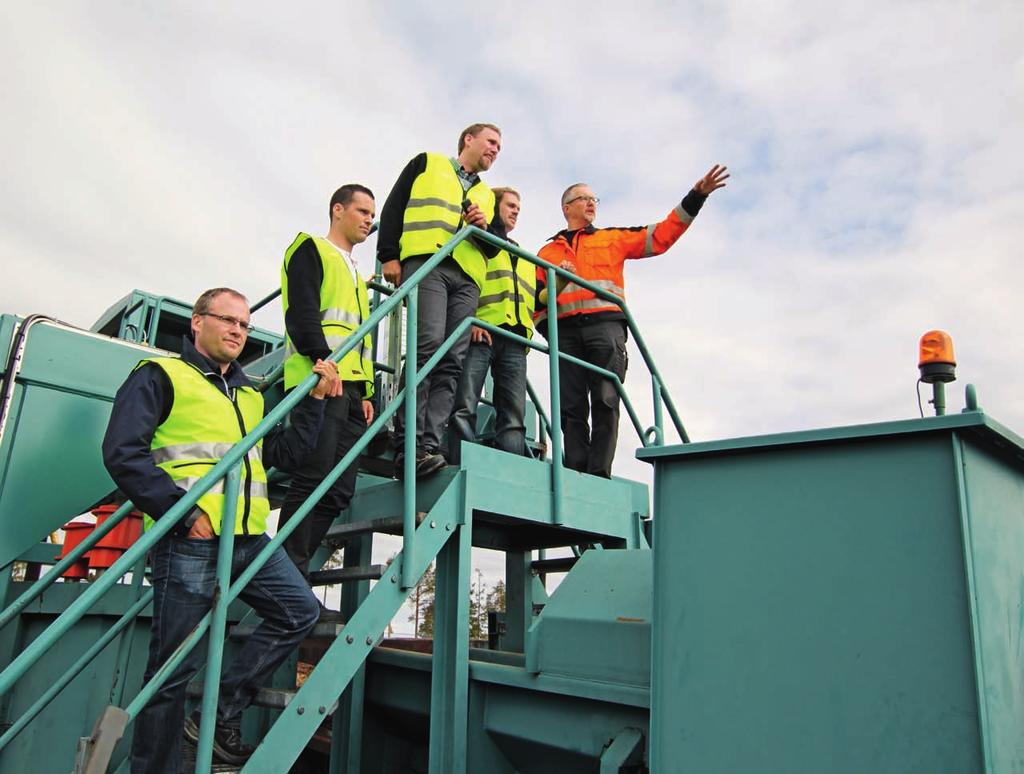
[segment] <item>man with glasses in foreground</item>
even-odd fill
[[[567,261],[575,262],[577,276],[625,300],[623,270],[625,260],[663,254],[683,235],[698,213],[709,194],[726,185],[727,174],[725,166],[714,165],[663,221],[645,226],[601,228],[593,227],[599,200],[586,183],[572,184],[562,195],[561,206],[568,227],[552,237],[537,255],[557,267]],[[566,467],[606,478],[610,477],[616,447],[619,418],[619,396],[613,382],[585,368],[562,360],[560,364],[561,426],[563,430]],[[557,291],[558,342],[561,351],[609,371],[624,380],[627,366],[625,316],[618,306],[571,281]],[[540,331],[546,334],[547,306],[535,316]],[[538,268],[538,288],[546,286],[546,270]]]
[[[176,504],[222,457],[263,419],[263,396],[253,388],[237,361],[251,328],[248,302],[243,295],[226,287],[205,291],[194,304],[190,336],[184,337],[181,357],[151,357],[139,363],[116,394],[103,446],[104,464],[117,486],[144,514],[147,529]],[[214,739],[214,759],[231,764],[243,764],[254,748],[241,742],[241,714],[264,683],[317,622],[320,606],[297,568],[281,549],[276,550],[239,596],[263,619],[221,678]],[[147,682],[212,608],[224,501],[224,480],[200,497],[195,508],[153,548],[149,556],[154,594],[150,647],[144,678]],[[275,426],[243,459],[235,519],[232,579],[250,565],[270,540],[264,533],[269,512],[266,467],[294,470],[314,448],[324,414],[324,398],[339,393],[341,385],[334,362],[318,361],[312,370],[321,377],[313,392],[293,409],[290,427]],[[137,717],[134,726],[131,772],[173,774],[180,771],[183,720],[185,737],[195,744],[199,734],[199,711],[184,719],[186,687],[206,658],[206,645],[202,641],[189,653]]]

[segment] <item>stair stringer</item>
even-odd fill
[[[264,737],[242,771],[251,774],[269,771],[287,771],[300,754],[366,659],[386,627],[413,591],[413,587],[400,589],[401,567],[406,558],[403,551],[398,554],[323,657],[288,706]],[[416,530],[413,542],[413,575],[418,581],[456,530],[463,515],[463,480],[465,472],[454,477],[429,511],[428,516]]]

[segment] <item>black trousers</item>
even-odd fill
[[[367,427],[362,407],[364,391],[363,383],[345,383],[343,395],[327,399],[323,424],[316,447],[299,471],[294,474],[279,515],[279,528],[285,525],[310,494],[358,440]],[[310,559],[321,544],[329,528],[341,511],[348,507],[354,491],[358,467],[358,459],[346,469],[310,513],[284,543],[285,552],[307,579]]]
[[[620,408],[619,394],[611,381],[581,366],[560,361],[561,428],[563,432],[566,466],[571,469],[609,478],[616,449]],[[627,367],[626,341],[627,335],[625,321],[589,321],[585,315],[558,322],[559,350],[616,374],[620,380],[624,379]]]

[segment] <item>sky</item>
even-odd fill
[[[282,253],[298,230],[325,233],[329,194],[343,182],[362,181],[383,201],[404,163],[423,149],[454,154],[460,128],[474,121],[494,122],[503,129],[503,151],[485,180],[520,190],[523,210],[514,237],[532,251],[564,225],[557,200],[567,184],[586,180],[601,199],[597,225],[641,225],[663,218],[713,162],[730,166],[729,186],[712,195],[688,233],[665,255],[626,265],[627,300],[692,438],[696,441],[917,417],[917,345],[922,332],[940,327],[955,339],[959,379],[947,390],[950,412],[962,409],[964,384],[975,383],[987,414],[1024,433],[1024,350],[1015,312],[1024,278],[1020,257],[1024,228],[1024,4],[1003,0],[822,4],[796,0],[675,3],[395,3],[245,3],[7,3],[0,12],[0,170],[1,312],[46,313],[85,327],[133,287],[192,301],[205,287],[229,284],[258,299],[277,286]],[[650,380],[634,347],[626,386],[645,424],[651,422]],[[638,438],[623,420],[615,473],[650,481],[649,467],[633,458]],[[546,361],[532,354],[530,376],[546,393]],[[268,307],[254,321],[281,330],[280,307]],[[373,270],[373,240],[355,252],[365,271]]]

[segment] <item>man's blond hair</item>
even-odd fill
[[[519,192],[513,188],[508,186],[503,186],[501,187],[491,188],[495,198],[495,207],[497,208],[500,204],[504,196],[509,195],[514,195],[518,200],[522,198]]]
[[[458,153],[462,152],[465,146],[465,137],[469,135],[476,138],[484,129],[491,129],[500,136],[501,132],[500,128],[493,124],[487,123],[474,123],[464,129],[460,134],[458,142]]]
[[[219,287],[204,291],[195,302],[192,312],[193,315],[203,315],[208,313],[213,300],[221,295],[226,294],[234,296],[248,304],[248,300],[246,296],[238,291],[225,287]]]

